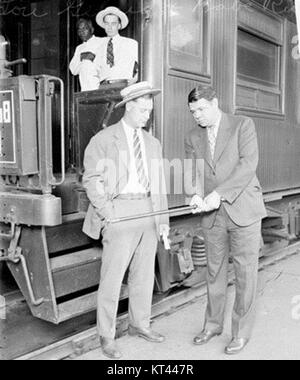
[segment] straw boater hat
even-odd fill
[[[112,14],[112,15],[116,15],[121,21],[121,29],[125,29],[128,25],[129,24],[129,20],[126,14],[116,7],[109,7],[104,10],[99,12],[96,17],[96,21],[98,25],[104,29],[105,27],[105,25],[104,20],[106,16]]]
[[[121,95],[123,99],[123,101],[119,103],[115,106],[115,108],[119,108],[121,107],[130,101],[149,95],[155,96],[162,92],[158,89],[154,89],[148,82],[141,82],[127,87],[121,91]]]

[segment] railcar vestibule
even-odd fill
[[[65,85],[65,107],[66,137],[72,138],[72,130],[73,94],[79,91],[78,79],[69,72],[69,65],[77,45],[81,43],[77,35],[76,26],[77,20],[82,17],[92,19],[95,30],[95,35],[102,37],[106,33],[95,23],[95,18],[98,12],[108,6],[117,6],[128,14],[130,18],[130,26],[120,33],[127,37],[137,38],[140,21],[140,14],[137,10],[137,2],[133,0],[108,0],[97,2],[90,0],[6,0],[0,1],[0,24],[1,32],[9,43],[8,60],[14,60],[24,56],[27,60],[27,64],[14,67],[14,75],[51,75],[62,79]],[[59,129],[54,120],[54,139],[59,136]],[[58,157],[54,164],[59,170],[59,151],[54,155]],[[68,166],[72,153],[66,155],[66,165]],[[56,118],[60,118],[57,113]]]

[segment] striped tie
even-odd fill
[[[208,139],[210,147],[211,154],[212,158],[214,158],[216,145],[217,138],[216,133],[216,127],[214,126],[207,128],[208,135]]]
[[[110,39],[107,46],[107,65],[111,67],[111,69],[114,65],[114,56],[113,45],[112,38],[110,38]]]
[[[141,146],[140,139],[138,135],[137,131],[135,128],[134,135],[134,144],[133,142],[134,148],[134,152],[136,168],[139,181],[139,182],[145,189],[148,193],[150,190],[150,186],[149,181],[146,175],[143,160]]]

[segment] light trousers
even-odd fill
[[[152,299],[154,284],[154,272],[156,252],[158,243],[154,218],[149,218],[140,220],[115,224],[110,224],[103,230],[103,252],[99,291],[98,296],[98,308],[97,312],[98,328],[99,336],[107,338],[114,339],[116,332],[116,319],[121,288],[125,273],[129,267],[128,283],[129,297],[129,324],[134,327],[142,329],[149,328],[151,315]],[[114,213],[113,217],[122,217],[137,214],[152,212],[152,204],[150,199],[143,200],[114,200]]]

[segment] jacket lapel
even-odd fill
[[[116,162],[117,167],[118,171],[118,185],[121,192],[126,185],[128,180],[130,163],[130,153],[126,135],[121,122],[119,122],[114,137],[116,146],[118,150],[118,162]]]
[[[214,164],[212,158],[208,140],[206,128],[198,127],[199,129],[199,133],[197,137],[197,141],[195,141],[195,146],[199,149],[201,154],[200,157],[202,156],[206,161],[211,168],[214,169]]]
[[[232,129],[229,122],[228,118],[223,112],[221,120],[218,134],[217,139],[215,153],[214,159],[214,163],[217,163],[221,157],[230,139],[232,133]]]
[[[151,176],[152,170],[151,168],[153,159],[158,158],[156,153],[154,144],[152,143],[152,139],[150,138],[149,133],[144,130],[143,129],[143,134],[145,146],[147,163],[149,179],[151,184]]]
[[[126,135],[121,122],[119,123],[118,123],[116,131],[114,136],[115,138],[115,143],[117,147],[119,152],[120,162],[122,162],[125,166],[127,169],[129,166],[130,157],[130,153],[129,149]]]

